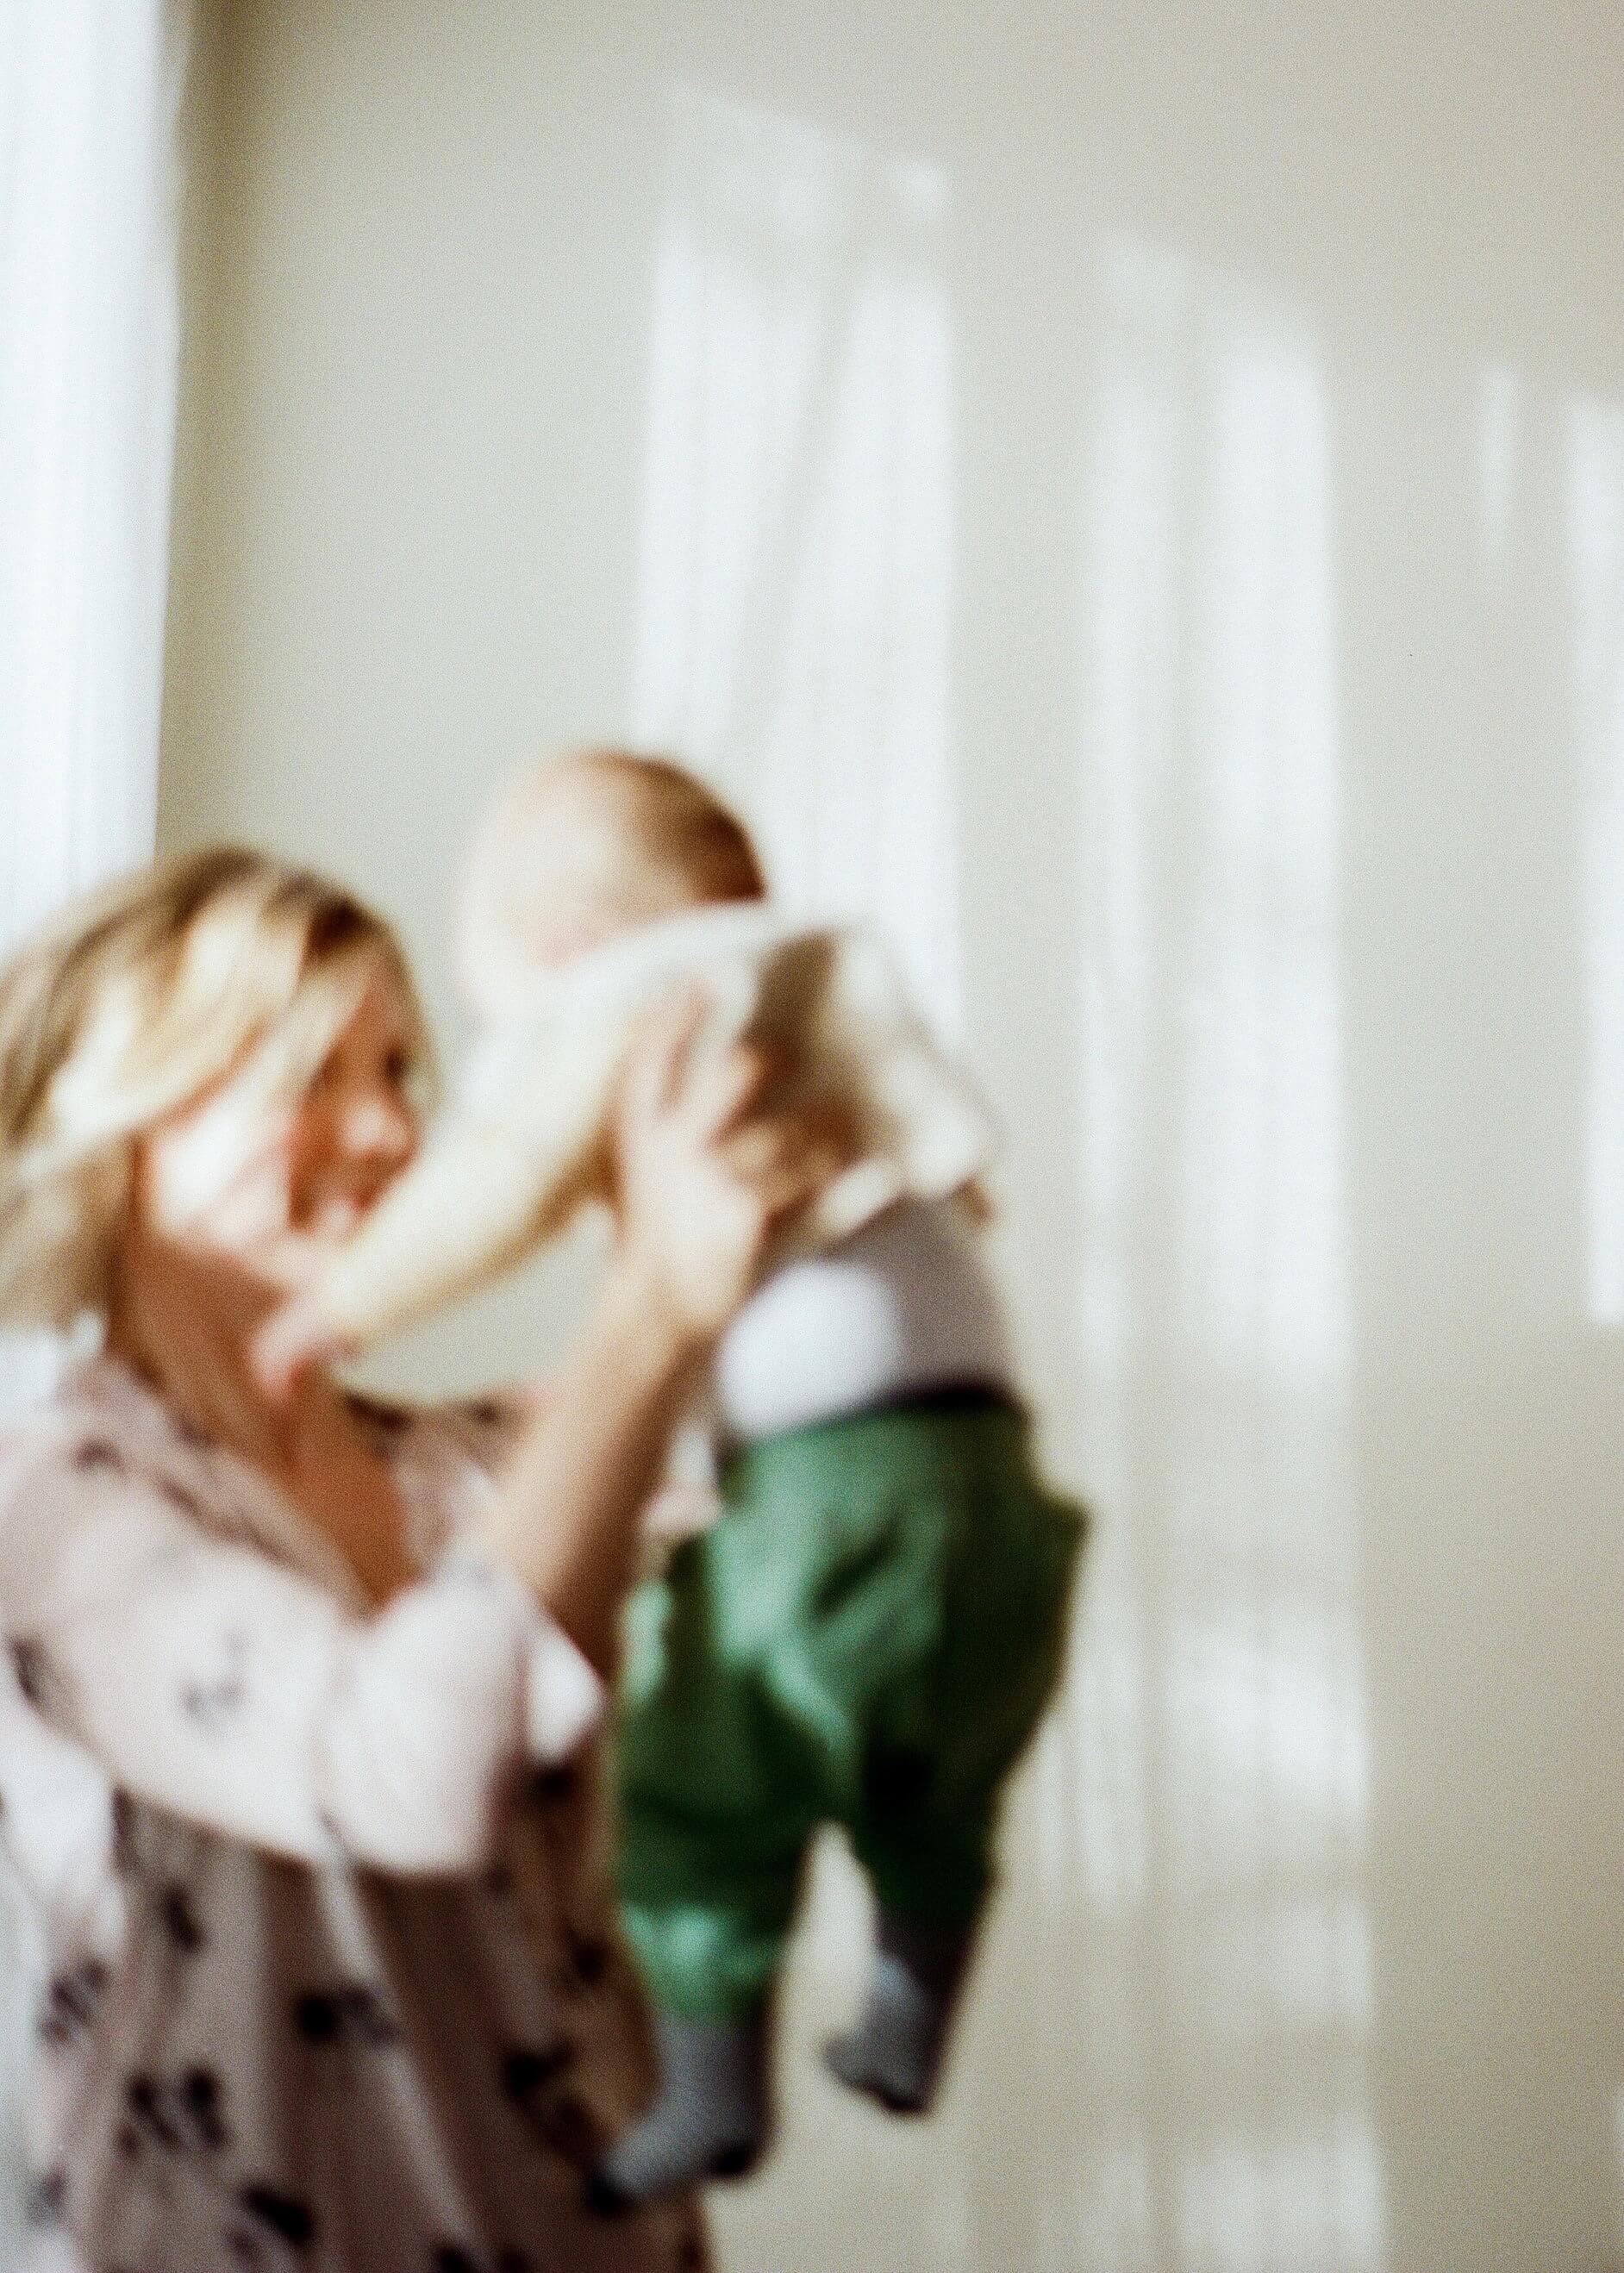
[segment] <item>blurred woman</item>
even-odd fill
[[[689,1063],[693,1015],[677,1007],[639,1046],[616,1121],[617,1247],[594,1309],[547,1401],[410,1410],[352,1396],[318,1372],[278,1406],[258,1387],[249,1350],[269,1312],[304,1287],[415,1151],[425,1041],[404,958],[381,920],[323,880],[229,848],[170,861],[73,910],[0,972],[0,1323],[102,1321],[101,1349],[0,1444],[0,1612],[10,1654],[0,1697],[0,1834],[46,1964],[30,2099],[29,2273],[656,2273],[706,2262],[700,2215],[691,2199],[610,2224],[583,2208],[580,2177],[646,2087],[638,1993],[614,1939],[604,1869],[594,1743],[639,1520],[689,1383],[747,1290],[770,1228],[833,1167],[812,1130],[756,1109],[764,1069],[741,1052],[719,1066]]]

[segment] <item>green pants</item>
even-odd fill
[[[633,1598],[618,1733],[620,1889],[625,1925],[656,2005],[689,2016],[729,2016],[756,2003],[778,1972],[812,1834],[824,1821],[844,1825],[883,1909],[922,1925],[967,1926],[989,1892],[999,1797],[1058,1680],[1084,1513],[1047,1491],[1033,1471],[1026,1417],[1006,1403],[985,1398],[936,1400],[798,1430],[744,1450],[723,1471],[724,1516]]]

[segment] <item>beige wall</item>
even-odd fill
[[[402,919],[443,1018],[442,878],[473,800],[523,753],[583,732],[658,738],[706,762],[749,800],[794,892],[880,912],[1001,1098],[1011,1129],[1006,1250],[1056,1458],[1104,1514],[1074,1685],[1019,1797],[1010,1877],[945,2108],[927,2129],[887,2128],[817,2081],[807,2044],[853,1975],[857,1896],[832,1871],[798,1977],[783,2156],[721,2212],[735,2272],[1559,2273],[1624,2263],[1620,1452],[1624,1267],[1624,31],[1613,7],[863,4],[239,0],[216,14],[165,742],[164,835],[251,834],[354,876]],[[393,1362],[412,1381],[476,1375],[556,1341],[580,1273],[541,1277]]]

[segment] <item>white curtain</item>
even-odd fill
[[[177,364],[178,118],[193,0],[0,0],[0,951],[67,894],[147,855],[153,843],[169,496]],[[18,2235],[17,2074],[27,1999],[28,1954],[8,1911],[0,1944],[0,2266],[16,2262]],[[49,1377],[50,1350],[0,1340],[0,1413],[15,1408]]]

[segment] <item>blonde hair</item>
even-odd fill
[[[560,769],[573,774],[603,799],[613,820],[662,874],[678,881],[696,898],[719,902],[764,896],[767,881],[757,851],[743,822],[706,783],[670,759],[613,747],[590,747],[560,761]]]
[[[145,1129],[237,1069],[254,1066],[267,1111],[274,1098],[297,1095],[351,1016],[380,960],[399,987],[411,1025],[414,1069],[427,1073],[429,1041],[402,952],[385,921],[338,885],[251,850],[226,845],[180,855],[117,881],[68,907],[0,967],[0,1324],[61,1325],[107,1307],[115,1245],[128,1207],[135,1143]]]

